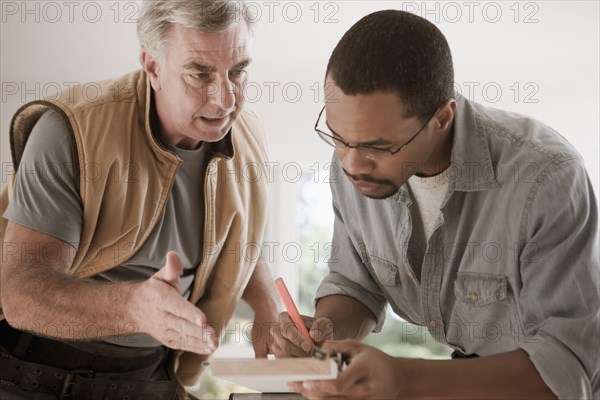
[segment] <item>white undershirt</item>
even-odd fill
[[[426,243],[427,243],[440,216],[441,210],[441,206],[447,192],[449,177],[449,168],[437,175],[432,177],[421,177],[414,175],[408,180],[409,187],[414,197],[414,202],[418,208],[422,220]]]

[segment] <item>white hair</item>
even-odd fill
[[[226,31],[243,19],[250,31],[255,20],[242,0],[144,0],[137,24],[138,37],[141,47],[158,59],[165,59],[165,46],[169,38],[170,29],[174,23],[206,33],[216,33]]]

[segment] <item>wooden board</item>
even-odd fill
[[[336,379],[338,374],[338,366],[333,359],[320,360],[315,358],[280,358],[278,359],[215,359],[210,361],[210,367],[213,377],[224,379],[245,387],[262,392],[289,392],[287,382],[318,380],[325,380]]]

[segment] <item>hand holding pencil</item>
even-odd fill
[[[321,346],[324,342],[333,338],[333,327],[331,321],[326,318],[321,318],[315,319],[311,317],[300,315],[282,279],[275,280],[275,285],[285,306],[288,311],[280,314],[278,322],[279,324],[271,329],[271,334],[274,340],[272,347],[275,356],[280,357],[305,357],[309,355]]]

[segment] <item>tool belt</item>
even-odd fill
[[[40,337],[13,328],[5,321],[0,321],[0,379],[25,391],[53,394],[61,400],[92,400],[111,399],[134,400],[138,399],[151,400],[176,400],[177,382],[169,378],[164,367],[169,354],[168,348],[161,346],[150,348],[121,348],[120,346],[98,342],[72,343]]]

